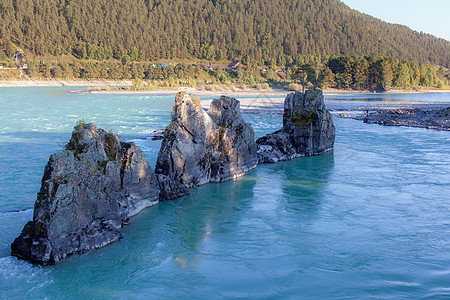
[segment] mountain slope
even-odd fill
[[[196,58],[215,60],[238,58],[256,62],[262,62],[272,59],[280,61],[299,55],[368,55],[376,53],[423,63],[431,63],[450,67],[450,42],[430,35],[416,32],[404,26],[389,24],[351,9],[337,0],[117,0],[3,0],[0,4],[0,37],[5,51],[11,42],[38,55],[56,54],[72,54],[84,58],[104,59],[113,56],[120,58],[127,54],[133,59]]]

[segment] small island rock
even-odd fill
[[[335,135],[335,128],[333,122],[331,113],[326,108],[322,91],[311,88],[304,93],[298,91],[287,96],[284,103],[283,126],[281,130],[265,136],[257,140],[258,148],[258,157],[259,163],[276,162],[290,160],[298,157],[316,155],[321,154],[332,149],[334,145]]]
[[[170,124],[167,128],[158,157],[155,172],[166,176],[189,187],[197,186],[211,182],[220,182],[244,175],[247,171],[256,167],[257,163],[257,148],[254,138],[254,129],[244,121],[240,113],[240,102],[233,98],[222,96],[218,99],[214,99],[208,111],[204,111],[200,104],[200,100],[182,92],[177,94]]]
[[[140,150],[134,143],[121,142],[117,136],[98,128],[93,124],[79,124],[73,132],[71,139],[64,150],[52,155],[46,165],[41,187],[35,203],[33,220],[26,224],[21,234],[11,245],[12,255],[36,263],[45,265],[56,263],[70,255],[82,253],[104,246],[119,239],[121,235],[118,229],[122,226],[123,222],[143,209],[158,202],[160,192],[158,182],[155,174]]]

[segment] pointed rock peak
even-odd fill
[[[298,91],[292,93],[287,96],[284,103],[283,126],[286,128],[294,126],[300,127],[301,126],[308,126],[315,122],[319,121],[319,114],[325,112],[326,110],[323,93],[321,90],[315,89],[311,87],[304,94]]]
[[[179,108],[184,107],[189,107],[200,110],[201,109],[201,103],[199,98],[195,96],[190,95],[185,92],[178,92],[175,98],[175,102],[174,107],[172,113],[172,119],[175,119],[180,117],[181,110],[180,112]]]
[[[178,106],[184,103],[189,103],[189,102],[193,103],[193,97],[191,97],[188,93],[184,92],[178,92],[175,99],[175,106]]]
[[[74,128],[71,139],[66,146],[66,150],[73,152],[74,156],[78,157],[83,154],[89,152],[98,154],[91,157],[99,160],[108,160],[112,161],[118,159],[122,148],[119,137],[111,132],[107,132],[102,129],[97,128],[96,124],[86,124],[83,122],[79,122]]]
[[[218,99],[214,99],[211,103],[210,107],[207,112],[208,114],[218,126],[226,127],[233,123],[243,122],[240,111],[240,103],[237,99],[225,96],[222,96]]]
[[[75,133],[79,134],[82,140],[87,140],[96,139],[98,136],[98,129],[96,125],[92,123],[86,124],[85,125],[84,121],[79,121],[75,127],[73,132],[72,135],[76,134]]]

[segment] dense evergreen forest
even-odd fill
[[[394,59],[412,61],[418,64],[432,64],[450,67],[450,42],[430,35],[416,32],[404,26],[389,24],[351,9],[337,0],[19,0],[2,0],[0,4],[0,56],[10,57],[19,46],[31,57],[72,55],[79,59],[105,61],[115,58],[129,63],[135,61],[153,61],[165,59],[224,61],[238,59],[246,65],[290,65],[300,57],[315,56],[321,61],[332,56],[363,56],[377,54],[388,56]],[[334,64],[329,68],[336,74],[340,73],[333,69]]]

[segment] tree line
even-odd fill
[[[403,89],[434,86],[440,88],[449,83],[449,74],[447,69],[438,66],[418,64],[412,61],[398,60],[391,57],[376,55],[369,56],[348,56],[332,57],[322,61],[316,57],[306,56],[280,68],[274,64],[264,68],[251,65],[244,68],[240,67],[235,70],[218,68],[209,69],[201,65],[194,65],[186,63],[171,64],[167,66],[157,66],[153,63],[112,61],[82,61],[78,60],[57,62],[29,61],[26,71],[27,76],[37,79],[78,79],[91,80],[98,79],[121,80],[147,80],[152,83],[169,86],[180,85],[187,85],[194,86],[198,83],[211,84],[244,83],[249,85],[263,82],[282,83],[299,82],[324,88],[329,88],[363,90],[387,90],[393,88],[399,88]]]
[[[376,55],[359,57],[353,56],[347,56],[331,58],[312,81],[323,87],[334,87],[340,89],[369,90],[388,90],[392,88],[402,88],[400,89],[415,88],[420,86],[427,87],[435,86],[441,89],[444,84],[448,84],[449,78],[448,70],[444,68],[430,65],[416,64],[415,62],[403,60],[399,61],[390,57]]]

